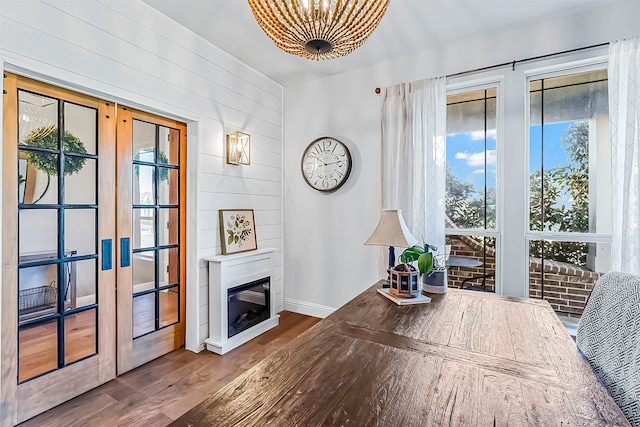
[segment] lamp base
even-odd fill
[[[386,289],[390,288],[390,283],[389,272],[388,275],[387,279],[384,280],[382,284],[382,288],[385,289],[386,287]]]
[[[383,284],[383,288],[390,288],[391,278],[391,272],[393,269],[395,265],[395,250],[393,246],[389,246],[389,263],[387,269],[387,276],[386,283]]]

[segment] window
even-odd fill
[[[446,199],[445,203],[447,244],[450,257],[448,279],[449,286],[488,291],[495,291],[495,277],[497,222],[497,87],[494,86],[449,94],[447,98],[446,177]]]
[[[529,258],[529,296],[546,299],[558,314],[569,317],[580,317],[589,294],[600,273],[609,271],[611,228],[610,178],[610,158],[608,116],[607,71],[602,69],[541,77],[529,78],[529,222],[528,226]]]

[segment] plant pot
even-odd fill
[[[425,292],[436,294],[443,294],[447,292],[447,270],[434,270],[428,273],[422,274],[422,281],[423,285],[422,287]]]

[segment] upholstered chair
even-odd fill
[[[640,276],[622,273],[608,273],[600,278],[595,285],[578,325],[576,343],[590,364],[593,370],[633,426],[640,426]]]

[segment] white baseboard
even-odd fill
[[[76,300],[76,307],[81,307],[94,304],[96,300],[94,295],[86,295],[88,296],[77,297]]]
[[[94,294],[82,296],[76,298],[76,307],[81,307],[89,305],[95,304],[96,299]],[[133,293],[139,292],[145,290],[151,289],[155,286],[153,282],[146,282],[133,286]]]
[[[205,341],[207,349],[215,353],[222,355],[245,343],[279,324],[279,315],[274,316],[228,339],[224,339],[221,343],[208,338]]]
[[[336,308],[331,307],[308,302],[284,298],[284,310],[306,315],[320,318],[324,318],[336,311]]]

